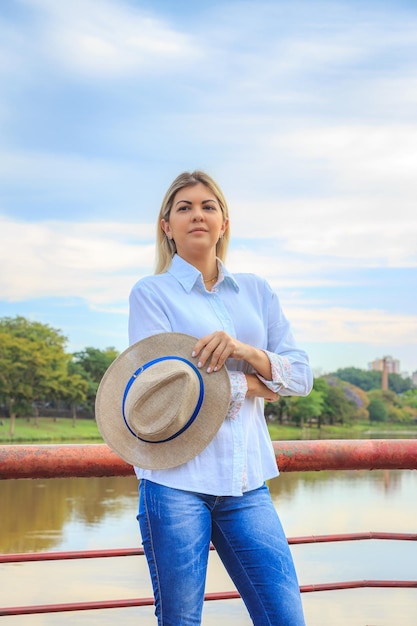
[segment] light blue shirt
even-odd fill
[[[219,279],[212,291],[206,291],[201,273],[176,254],[168,271],[143,278],[135,284],[130,294],[129,339],[131,344],[153,334],[164,332],[183,332],[199,338],[220,329],[241,341],[264,350],[270,359],[272,371],[272,381],[262,380],[269,388],[283,396],[306,395],[311,391],[313,378],[306,353],[296,346],[288,321],[283,313],[277,295],[265,280],[253,274],[241,273],[232,275],[218,259]],[[137,476],[171,487],[219,496],[240,496],[243,492],[260,487],[264,481],[278,475],[278,469],[264,414],[264,398],[246,397],[246,379],[243,373],[255,373],[245,361],[228,359],[227,366],[232,385],[232,394],[229,412],[214,439],[197,457],[175,468],[160,470],[135,469]]]

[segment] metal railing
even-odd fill
[[[281,472],[333,470],[417,469],[417,440],[314,440],[310,441],[286,441],[273,443],[278,464]],[[132,475],[134,469],[116,455],[104,444],[68,445],[10,445],[0,446],[0,479],[125,476]],[[9,607],[0,608],[0,616],[5,616],[153,605],[153,598],[130,598],[127,599]],[[131,556],[143,555],[143,548],[128,549],[118,549],[64,552],[50,552],[7,554],[0,555],[0,563],[8,563]],[[290,545],[300,544],[366,540],[386,540],[417,541],[417,534],[405,533],[365,532],[361,533],[288,538]],[[300,586],[301,593],[369,587],[387,587],[417,588],[417,580],[358,580]],[[239,598],[237,591],[206,593],[205,601]]]

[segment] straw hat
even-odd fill
[[[181,465],[196,456],[207,446],[217,433],[227,413],[230,400],[230,381],[226,368],[207,375],[205,368],[197,369],[190,354],[197,339],[183,333],[169,332],[150,336],[132,345],[118,356],[105,373],[99,386],[96,398],[96,420],[102,437],[112,450],[130,464],[146,469],[164,469]]]

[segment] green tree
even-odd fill
[[[327,424],[334,425],[338,423],[343,424],[352,420],[355,413],[355,405],[353,400],[347,398],[344,390],[339,381],[335,380],[329,382],[327,392],[324,398],[324,405],[322,415],[322,421]]]
[[[38,403],[58,395],[62,392],[67,369],[67,356],[64,350],[66,339],[59,331],[39,322],[32,322],[20,316],[13,318],[6,317],[0,319],[0,393],[10,414],[10,433],[14,435],[15,418],[19,415],[26,414],[32,409],[37,419]]]
[[[118,355],[118,353],[114,347],[109,347],[104,350],[100,350],[93,347],[87,347],[82,351],[73,354],[73,364],[77,367],[77,371],[87,383],[86,398],[86,407],[94,413],[95,398],[99,384],[105,372]]]
[[[383,402],[382,398],[376,397],[371,399],[368,408],[370,421],[379,422],[386,422],[388,418],[388,412],[384,402]]]
[[[319,383],[323,386],[324,400],[324,405],[321,417],[321,422],[333,425],[337,423],[343,424],[355,420],[368,418],[368,413],[367,408],[369,401],[367,394],[360,388],[346,381],[338,379],[334,376],[325,376],[315,381],[316,388]]]
[[[317,423],[319,429],[323,425],[323,413],[325,409],[326,405],[326,399],[329,387],[328,383],[325,377],[321,376],[322,377],[315,377],[313,385],[313,389],[321,393],[322,397],[322,405],[320,414],[317,418]]]
[[[303,426],[305,421],[310,421],[318,418],[321,416],[324,404],[324,396],[322,392],[313,389],[308,396],[294,396],[289,399],[290,413],[291,420],[295,422],[298,426]]]
[[[339,368],[338,370],[330,375],[331,376],[350,383],[355,386],[365,391],[369,391],[373,389],[380,389],[382,384],[382,373],[378,371],[366,370],[354,367]]]
[[[26,413],[30,408],[31,403],[33,399],[33,386],[28,378],[26,371],[30,362],[30,367],[33,367],[33,362],[36,358],[31,349],[30,341],[20,337],[15,337],[5,332],[0,331],[0,394],[9,414],[10,420],[10,433],[13,437],[15,429],[15,419],[20,414]]]
[[[281,396],[278,401],[272,402],[265,402],[265,415],[269,421],[273,421],[282,424],[288,415],[290,398],[285,396]]]
[[[401,405],[405,413],[407,420],[411,422],[417,420],[417,389],[412,389],[400,395],[400,399]]]
[[[408,406],[411,408],[417,409],[417,389],[411,389],[413,390],[408,390],[408,391],[401,395],[401,401],[403,405]]]
[[[390,390],[397,394],[400,394],[412,389],[413,385],[411,378],[404,378],[400,375],[395,373],[391,373],[388,377],[388,386]]]
[[[386,420],[390,422],[399,423],[405,423],[413,420],[415,412],[407,403],[407,400],[390,390],[373,390],[368,393],[371,402],[376,399],[384,404],[387,414]]]
[[[78,364],[71,360],[68,362],[67,381],[66,390],[63,399],[67,401],[71,406],[73,425],[75,428],[77,416],[77,406],[82,405],[86,403],[89,386],[89,382],[85,379],[83,370]]]

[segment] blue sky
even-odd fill
[[[402,371],[417,371],[417,4],[413,1],[220,1],[182,2],[126,0],[5,0],[0,8],[0,316],[22,315],[60,329],[68,339],[67,350],[127,346],[127,298],[136,279],[153,272],[155,223],[162,197],[173,178],[183,170],[204,169],[220,183],[230,204],[232,241],[228,261],[230,270],[253,271],[266,277],[278,292],[299,344],[308,350],[316,374],[351,365],[366,369],[370,360],[389,354],[400,360]]]

